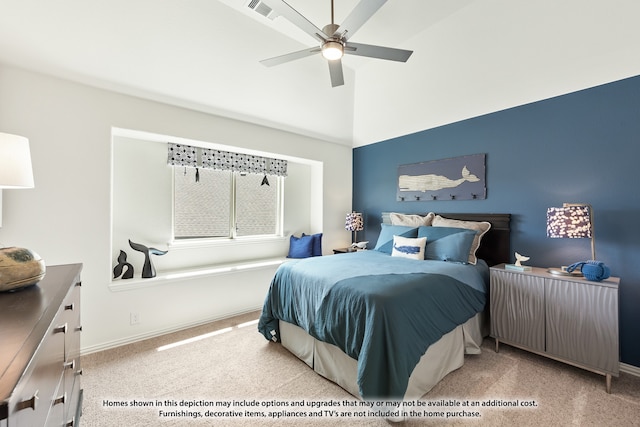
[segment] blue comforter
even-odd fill
[[[358,384],[361,396],[366,399],[400,399],[404,396],[411,373],[428,347],[453,329],[484,309],[489,268],[481,261],[476,266],[437,261],[420,261],[391,256],[377,251],[360,252],[294,260],[285,263],[277,270],[266,297],[258,329],[269,340],[280,341],[278,319],[301,327],[317,339],[335,345],[358,362]]]

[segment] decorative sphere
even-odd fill
[[[40,281],[45,276],[46,270],[45,263],[38,254],[28,249],[15,247],[0,248],[0,291],[8,291],[32,285]]]

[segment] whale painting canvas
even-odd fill
[[[398,173],[397,201],[455,200],[486,199],[485,172],[485,153],[466,156],[404,165],[399,166]]]

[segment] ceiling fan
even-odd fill
[[[343,72],[341,59],[344,54],[354,55],[402,62],[406,62],[413,52],[412,51],[372,45],[350,42],[349,40],[364,23],[374,15],[387,0],[361,0],[340,26],[334,23],[334,9],[333,0],[331,0],[331,23],[325,26],[321,30],[313,24],[283,0],[261,0],[268,6],[276,12],[283,16],[296,26],[319,41],[321,46],[302,50],[260,61],[264,65],[270,67],[319,53],[328,60],[332,88],[344,84]]]

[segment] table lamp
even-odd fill
[[[564,203],[562,207],[550,207],[547,211],[547,237],[554,238],[589,238],[591,242],[592,261],[596,259],[595,248],[595,242],[593,220],[593,211],[591,206],[587,204]]]
[[[0,132],[0,190],[5,189],[33,188],[34,184],[28,138]],[[44,277],[46,268],[43,260],[34,252],[28,249],[15,247],[0,248],[0,292],[11,291],[35,284]]]
[[[349,231],[353,232],[353,239],[352,243],[357,243],[357,231],[363,231],[363,217],[362,213],[359,213],[354,211],[354,212],[347,214],[345,222],[345,229]]]

